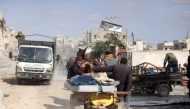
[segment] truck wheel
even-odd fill
[[[160,84],[158,88],[158,92],[159,96],[163,97],[167,97],[169,95],[170,91],[170,87],[166,84]]]
[[[21,78],[17,78],[17,80],[16,80],[18,85],[21,85],[22,81],[22,79]]]
[[[147,91],[145,92],[149,95],[151,95],[155,94],[155,91]]]
[[[48,80],[47,81],[47,85],[51,85],[52,79],[52,78]]]

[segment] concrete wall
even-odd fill
[[[0,59],[3,59],[3,55],[1,49],[0,52]]]
[[[189,54],[189,51],[187,50],[163,50],[165,51],[160,50],[156,50],[154,51],[133,51],[132,54],[132,66],[134,66],[140,64],[144,62],[149,62],[159,67],[163,67],[163,65],[166,53],[175,53],[173,54],[177,57],[178,61],[178,64],[184,65],[182,64],[187,63],[187,58]]]

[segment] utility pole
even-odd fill
[[[87,49],[89,46],[89,29],[88,27],[87,34]]]
[[[187,31],[187,35],[186,39],[188,39],[188,29]]]

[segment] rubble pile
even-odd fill
[[[11,60],[10,58],[9,60],[8,53],[5,52],[0,50],[0,75],[4,75],[5,73],[8,74],[13,73],[15,69],[15,61]]]

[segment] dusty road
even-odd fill
[[[1,75],[0,78],[0,85],[3,91],[4,95],[3,102],[5,109],[70,109],[69,104],[70,106],[70,100],[69,102],[71,91],[65,90],[63,84],[66,78],[66,77],[61,75],[61,73],[55,72],[55,74],[51,85],[46,85],[46,83],[40,82],[25,82],[21,85],[17,85],[15,77],[14,72],[5,75]],[[145,94],[136,95],[132,95],[131,100],[132,109],[155,109],[154,105],[152,108],[145,107],[142,105],[149,104],[159,104],[160,101],[166,103],[170,101],[171,100],[177,100],[177,102],[187,100],[189,100],[188,96],[184,93],[188,92],[186,87],[176,86],[173,92],[171,92],[169,97],[158,97],[157,94],[150,96],[149,96]],[[176,108],[181,109],[189,109],[190,107],[184,108],[185,107],[179,108],[179,106]],[[169,109],[171,108],[166,108],[164,105],[164,109]],[[133,105],[138,105],[137,107]],[[162,109],[161,107],[158,108]]]
[[[5,109],[69,109],[69,99],[71,92],[66,90],[64,90],[63,85],[65,78],[64,76],[61,76],[56,72],[54,76],[53,81],[51,85],[46,85],[46,83],[40,82],[42,83],[34,82],[24,82],[24,84],[22,85],[18,85],[16,84],[16,80],[14,74],[9,74],[5,76],[0,76],[0,85],[3,91],[5,97],[3,98],[3,102]]]

